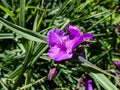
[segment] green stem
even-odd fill
[[[34,82],[24,86],[19,89],[22,90],[23,90],[32,86],[36,84],[41,82],[47,78],[47,76],[42,77],[44,78],[38,79],[38,80]]]
[[[93,69],[103,73],[114,78],[115,80],[117,77],[107,72],[96,66],[92,64],[92,63],[85,59],[81,57],[79,57],[79,59],[82,63],[83,66],[89,67]]]

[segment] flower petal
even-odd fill
[[[49,47],[53,47],[54,45],[61,44],[62,40],[61,42],[62,39],[60,38],[62,38],[65,36],[65,32],[63,30],[57,29],[53,29],[55,30],[50,30],[47,35],[47,40]]]
[[[85,90],[93,90],[92,84],[92,80],[87,80],[85,87]]]
[[[70,51],[68,52],[72,52],[75,47],[79,45],[79,44],[83,42],[83,40],[79,38],[75,37],[77,38],[71,39],[73,40],[69,39],[67,40],[66,43],[66,48]]]
[[[88,40],[93,39],[94,35],[93,37],[93,34],[89,33],[84,33],[82,37],[84,41],[85,40]]]
[[[83,42],[83,39],[81,38],[80,31],[77,27],[72,26],[68,24],[67,25],[67,29],[69,36],[69,40],[65,43],[67,43],[66,47],[71,47],[71,49],[75,48],[76,46]]]
[[[77,27],[73,26],[70,25],[70,24],[67,24],[66,28],[67,26],[67,31],[69,35],[70,39],[72,39],[76,37],[80,37],[80,31]]]
[[[60,61],[71,58],[73,54],[68,52],[64,50],[61,50],[61,48],[59,48],[56,46],[52,47],[51,47],[48,52],[48,57],[54,60],[55,61]]]
[[[114,60],[114,64],[118,67],[120,67],[120,62],[119,62],[116,60]]]

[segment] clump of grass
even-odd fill
[[[0,3],[0,45],[0,89],[9,90],[23,89],[36,90],[76,90],[78,84],[80,80],[84,78],[92,80],[92,85],[94,89],[101,90],[103,89],[108,90],[118,90],[120,86],[119,83],[119,74],[115,71],[120,71],[116,67],[113,62],[114,59],[119,59],[120,52],[119,47],[120,42],[119,29],[119,8],[115,9],[116,5],[119,5],[120,2],[117,0],[110,1],[110,0],[101,1],[89,0],[48,0],[1,0]],[[89,47],[87,47],[81,52],[85,52],[86,60],[80,57],[76,58],[81,62],[74,62],[70,60],[60,64],[57,64],[47,56],[48,48],[46,41],[46,36],[48,31],[52,29],[59,28],[65,30],[65,26],[69,23],[79,28],[84,32],[90,32],[94,35],[94,39],[89,42]],[[47,79],[47,74],[48,76],[49,70],[54,67],[57,67],[57,72],[55,76],[51,81]],[[84,85],[81,84],[79,87],[80,89],[84,89]],[[77,47],[78,48],[81,46]]]

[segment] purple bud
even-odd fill
[[[118,5],[114,8],[117,10],[120,9],[120,5]]]
[[[118,5],[115,7],[116,11],[116,12],[120,13],[120,5]]]
[[[50,70],[48,76],[48,80],[52,80],[55,76],[57,72],[57,68],[55,67],[51,69]]]
[[[120,62],[119,62],[116,60],[113,61],[116,66],[120,68]]]

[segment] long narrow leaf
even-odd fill
[[[112,12],[104,17],[104,18],[98,21],[90,27],[89,26],[88,31],[90,30],[98,24],[102,22],[107,18],[116,12],[114,11]]]
[[[115,79],[116,79],[118,78],[113,75],[105,71],[94,65],[88,61],[84,59],[81,57],[79,57],[79,59],[83,64],[81,65],[86,66],[82,68],[86,69],[84,70],[90,73],[88,74],[92,77],[94,78],[92,79],[96,78],[97,82],[106,90],[118,90],[116,86],[111,82],[110,81],[104,74],[108,75],[114,78]],[[93,69],[95,70],[92,70]]]
[[[57,13],[57,15],[56,13],[49,24],[50,27],[52,25],[56,18],[63,10],[72,0],[67,0],[63,3],[63,7],[62,5],[61,7]]]
[[[26,29],[17,25],[14,24],[0,17],[0,23],[1,23],[8,28],[14,32],[17,32],[15,33],[19,34],[25,38],[31,40],[35,41],[40,42],[46,43],[46,39],[45,36],[42,35],[37,33],[38,32],[34,32],[28,29]]]
[[[3,11],[11,16],[15,16],[14,15],[11,11],[0,5],[0,9],[3,10]]]
[[[0,39],[13,39],[14,37],[15,36],[11,33],[0,33]]]
[[[19,25],[23,27],[25,26],[25,0],[20,0],[20,12],[19,21]]]
[[[113,75],[107,72],[96,66],[87,60],[81,57],[79,57],[80,63],[81,61],[83,66],[91,68],[98,71],[99,72],[103,73],[116,79],[117,78]]]
[[[110,81],[104,74],[100,73],[92,73],[92,71],[89,75],[94,79],[97,81],[95,82],[97,82],[103,87],[104,87],[105,90],[118,90],[116,86],[111,83]]]

